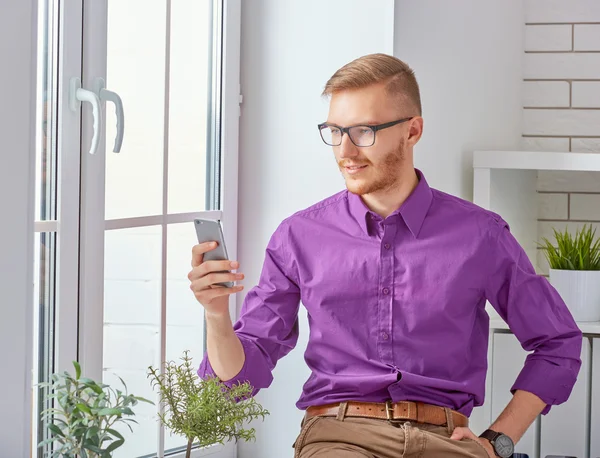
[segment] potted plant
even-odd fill
[[[186,454],[186,458],[190,457],[194,442],[203,447],[233,439],[243,439],[247,441],[255,438],[255,429],[243,429],[242,423],[264,417],[270,413],[260,406],[251,395],[253,390],[249,383],[239,383],[229,387],[216,378],[201,379],[194,370],[189,352],[185,351],[181,359],[184,363],[177,365],[174,361],[167,362],[163,373],[159,373],[158,369],[150,367],[148,375],[154,388],[158,388],[160,401],[164,404],[164,414],[159,415],[161,422],[173,432],[185,436],[188,440]]]
[[[42,418],[48,420],[48,428],[52,436],[40,443],[39,448],[51,444],[55,445],[49,457],[84,458],[110,458],[113,451],[124,444],[124,438],[115,428],[116,423],[124,423],[131,429],[129,422],[137,423],[133,418],[124,418],[134,416],[133,408],[139,401],[154,404],[143,398],[128,394],[125,382],[120,378],[124,391],[114,389],[109,386],[81,376],[81,366],[74,360],[75,377],[67,372],[52,375],[52,382],[39,384],[49,389],[48,399],[54,399],[54,406],[42,412]]]
[[[550,265],[550,281],[567,305],[576,321],[600,321],[600,239],[596,239],[595,232],[590,224],[577,231],[574,238],[566,229],[564,233],[553,229],[557,245],[555,246],[544,237],[541,246]]]

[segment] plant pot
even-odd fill
[[[561,296],[572,314],[575,320],[581,322],[600,321],[600,271],[555,270],[550,268],[550,282]]]

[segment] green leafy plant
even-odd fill
[[[196,440],[201,447],[219,443],[223,444],[225,440],[238,439],[248,440],[255,439],[255,429],[243,429],[243,423],[260,417],[263,418],[270,413],[260,406],[251,395],[253,390],[249,383],[239,383],[229,387],[213,377],[202,379],[195,372],[189,352],[185,351],[181,360],[184,362],[178,365],[173,361],[167,362],[163,373],[159,373],[158,369],[150,367],[148,375],[154,388],[158,388],[160,401],[164,404],[164,414],[159,415],[161,422],[175,433],[185,436],[188,440],[186,458],[190,457],[192,446]]]
[[[592,230],[592,225],[590,224],[577,231],[575,237],[570,234],[567,228],[563,233],[554,229],[553,230],[557,245],[556,247],[547,239],[543,237],[543,244],[539,244],[543,251],[552,269],[563,270],[580,270],[585,271],[600,270],[600,239],[595,239],[596,229]]]
[[[115,390],[109,386],[81,376],[81,366],[74,360],[75,377],[67,372],[52,375],[52,382],[39,384],[49,389],[48,399],[53,399],[55,406],[42,412],[42,418],[48,421],[51,437],[40,443],[39,448],[51,443],[55,445],[50,457],[110,458],[113,451],[124,444],[124,437],[113,427],[118,423],[124,423],[132,430],[129,422],[137,423],[134,419],[123,416],[134,416],[133,408],[139,401],[154,404],[143,398],[128,394],[125,382],[119,377],[125,391]]]

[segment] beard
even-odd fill
[[[348,192],[359,195],[370,194],[391,189],[400,183],[401,176],[401,172],[405,159],[405,143],[403,140],[400,145],[394,150],[387,152],[375,165],[368,160],[360,161],[352,161],[352,165],[367,165],[369,166],[365,176],[356,177],[344,175]],[[345,161],[340,161],[338,164],[343,175],[344,173]]]

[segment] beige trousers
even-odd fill
[[[301,430],[294,444],[296,458],[367,458],[490,458],[485,448],[477,441],[466,439],[459,441],[449,439],[454,426],[437,426],[412,422],[404,422],[394,426],[385,420],[353,417],[347,417],[340,420],[333,417],[313,417],[303,423]]]

